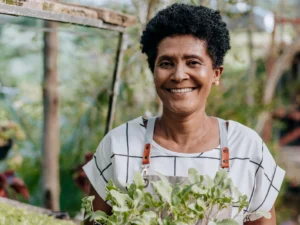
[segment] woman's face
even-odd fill
[[[177,35],[179,36],[168,37],[164,38],[159,44],[157,57],[155,62],[154,75],[154,80],[157,93],[162,101],[164,109],[178,114],[187,115],[200,110],[205,110],[206,101],[211,89],[212,84],[218,80],[219,80],[223,70],[223,66],[215,69],[214,70],[212,60],[207,52],[206,46],[206,42],[199,39],[191,35]]]

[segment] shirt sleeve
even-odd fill
[[[91,184],[102,199],[105,200],[106,196],[106,193],[105,188],[109,180],[114,178],[113,176],[114,172],[113,171],[113,167],[111,159],[111,140],[108,133],[108,135],[103,138],[103,139],[100,143],[93,157],[93,159],[88,162],[83,168]]]
[[[245,218],[246,221],[251,221],[259,219],[262,216],[260,216],[254,212],[261,211],[270,211],[275,202],[285,175],[285,171],[280,168],[276,163],[266,145],[262,141],[262,149],[261,158],[258,166],[255,173],[255,179],[254,186],[250,198],[250,203],[249,207],[248,212],[253,213]]]

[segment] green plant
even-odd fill
[[[14,224],[23,225],[75,225],[73,222],[69,221],[58,220],[46,215],[41,214],[27,211],[27,210],[21,208],[17,208],[5,203],[0,203],[0,225],[16,225]]]
[[[128,186],[128,191],[125,193],[121,191],[110,180],[106,188],[107,195],[106,200],[110,202],[112,207],[112,215],[108,216],[104,212],[99,211],[94,212],[92,203],[95,196],[85,197],[82,202],[82,206],[85,210],[87,219],[110,225],[129,225],[133,224],[138,225],[193,225],[201,220],[210,225],[219,225],[223,224],[234,225],[238,223],[233,219],[229,218],[221,220],[216,219],[219,211],[233,205],[239,205],[237,216],[242,209],[248,205],[247,196],[240,193],[237,188],[233,187],[232,182],[225,170],[219,170],[213,180],[208,176],[201,176],[195,168],[190,168],[188,174],[189,184],[180,184],[171,185],[164,176],[159,175],[160,180],[152,183],[157,197],[150,193],[144,191],[144,180],[139,172],[135,173],[134,178],[134,182]],[[270,213],[261,212],[257,212],[266,217],[270,217]],[[237,196],[237,201],[234,200],[233,196]],[[217,212],[214,212],[213,208],[217,208]]]
[[[24,140],[25,138],[25,136],[19,125],[11,121],[6,121],[4,122],[0,122],[0,146],[3,146],[7,144],[9,140]]]

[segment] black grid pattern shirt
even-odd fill
[[[262,210],[269,211],[272,207],[276,199],[282,183],[285,173],[275,162],[267,147],[257,133],[251,129],[237,122],[229,120],[228,143],[230,151],[230,170],[229,175],[232,179],[234,185],[238,188],[240,192],[247,195],[250,204],[248,208],[245,208],[241,214],[251,212]],[[109,179],[112,179],[118,187],[125,190],[126,184],[132,182],[134,173],[141,170],[141,163],[143,152],[145,133],[146,130],[143,122],[143,118],[139,117],[110,131],[103,139],[99,145],[94,155],[94,158],[84,166],[84,170],[93,186],[102,199],[106,199],[105,187]],[[166,149],[152,141],[151,166],[149,173],[156,171],[167,176],[187,176],[188,169],[192,167],[198,169],[199,173],[204,175],[208,175],[213,178],[219,168],[220,158],[220,146],[205,152],[193,154],[179,153]],[[236,219],[239,224],[243,224],[243,221],[259,219],[255,214],[248,216],[239,215]],[[237,207],[233,208],[232,217],[237,213]]]

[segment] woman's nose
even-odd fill
[[[183,65],[177,65],[174,69],[174,70],[171,77],[172,80],[178,83],[182,82],[184,80],[188,79],[188,75],[186,74],[185,69]]]

